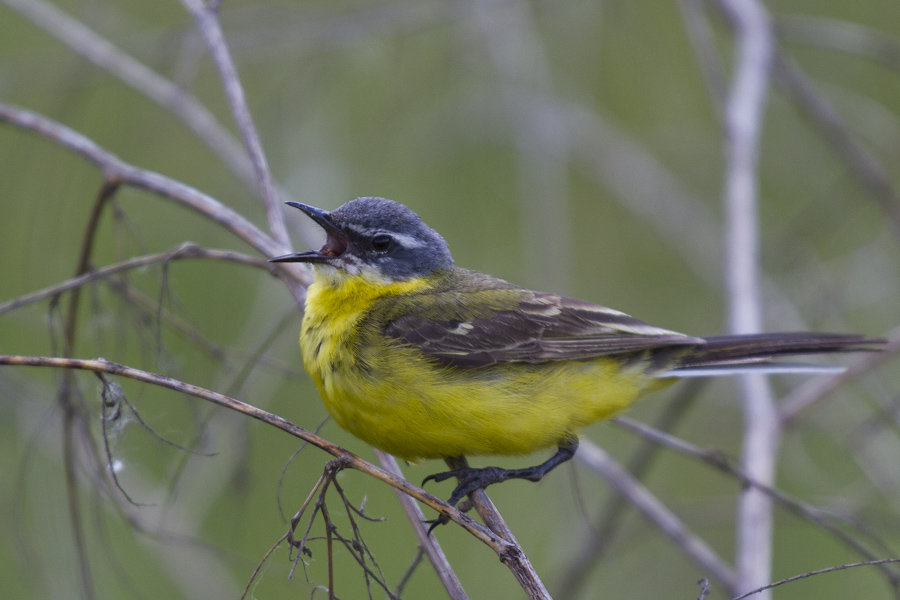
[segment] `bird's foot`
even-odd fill
[[[482,468],[475,468],[469,467],[451,470],[430,475],[422,481],[423,486],[430,481],[441,482],[454,477],[458,478],[458,483],[447,502],[454,507],[460,500],[476,490],[513,478],[521,478],[536,481],[540,479],[542,474],[537,474],[531,469],[506,469],[491,466]]]

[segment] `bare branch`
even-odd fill
[[[638,511],[640,511],[706,572],[708,572],[728,590],[735,590],[739,584],[734,572],[705,541],[692,533],[685,524],[645,487],[617,463],[600,447],[586,439],[582,439],[575,457],[582,463],[611,483],[619,493],[626,497]]]
[[[759,272],[759,240],[757,206],[758,191],[756,177],[760,137],[774,45],[769,16],[764,6],[755,0],[721,0],[720,4],[732,24],[736,39],[735,74],[725,107],[726,153],[727,161],[723,202],[726,216],[725,244],[730,331],[734,333],[756,333],[762,330]],[[769,485],[774,481],[780,431],[774,399],[766,377],[759,375],[747,375],[740,378],[744,419],[742,458],[744,469],[755,479]],[[746,489],[739,495],[737,522],[737,589],[741,591],[763,584],[771,579],[773,528],[772,506],[769,497],[755,489]]]
[[[466,600],[468,597],[440,545],[435,538],[429,534],[424,514],[419,505],[410,496],[395,489],[396,494],[413,528],[421,549],[425,552],[449,596],[453,600]],[[397,476],[402,477],[400,468],[395,458],[391,455],[375,448],[376,455],[383,468]]]
[[[138,168],[123,161],[78,132],[41,115],[25,109],[0,103],[0,119],[23,129],[32,131],[84,157],[102,169],[108,181],[146,190],[172,200],[181,205],[191,209],[221,225],[266,256],[274,256],[283,252],[287,246],[278,243],[241,215],[213,198],[191,187],[158,173]],[[306,269],[288,268],[283,271],[292,279],[291,291],[300,302],[305,295],[305,288],[310,281],[309,273]]]
[[[26,305],[50,298],[94,281],[107,278],[116,273],[174,260],[191,259],[203,259],[222,260],[257,267],[274,273],[273,263],[233,251],[203,248],[191,242],[186,242],[167,252],[135,257],[98,269],[92,270],[49,287],[21,296],[0,304],[0,315]]]
[[[5,3],[94,64],[121,79],[124,83],[171,112],[189,128],[243,181],[254,183],[252,167],[243,150],[228,131],[219,124],[212,113],[193,96],[90,29],[52,4],[43,0],[1,0]]]
[[[832,521],[828,513],[794,498],[782,491],[752,478],[749,473],[732,465],[728,457],[720,452],[700,448],[686,441],[626,417],[616,417],[612,422],[640,435],[644,438],[664,446],[682,454],[696,458],[724,473],[735,478],[742,486],[755,489],[769,497],[791,513],[816,524],[826,530],[843,543],[867,559],[873,559],[877,556],[863,543],[836,526]],[[889,569],[881,568],[890,585],[896,587],[900,582],[900,576]],[[874,539],[881,548],[886,548],[882,540]]]
[[[265,155],[248,108],[243,90],[217,17],[214,6],[204,4],[203,0],[181,0],[193,16],[200,32],[206,42],[212,57],[219,71],[224,90],[253,166],[271,233],[277,243],[283,246],[289,246],[289,238],[284,220],[283,209],[278,200]]]
[[[823,95],[817,91],[812,83],[795,63],[788,58],[777,57],[774,64],[776,78],[782,88],[797,105],[835,152],[847,166],[849,171],[879,206],[890,222],[896,235],[900,235],[900,196],[895,190],[887,170],[873,153],[859,143],[838,114]]]
[[[325,439],[274,414],[219,393],[163,375],[156,374],[111,362],[101,358],[95,360],[51,357],[0,355],[0,365],[29,366],[83,370],[120,376],[169,389],[207,401],[263,422],[309,443],[346,462],[347,466],[380,480],[414,498],[460,525],[492,549],[505,561],[515,550],[512,544],[501,538],[454,507],[394,474],[366,461]]]
[[[684,25],[696,57],[699,68],[714,108],[717,112],[717,116],[721,119],[727,91],[726,73],[718,55],[713,34],[709,25],[704,4],[701,0],[681,0],[676,3],[680,11]]]
[[[479,515],[490,530],[508,543],[507,550],[499,559],[510,569],[528,598],[532,600],[553,600],[530,561],[496,507],[490,499],[484,489],[477,489],[470,493],[469,497]],[[451,470],[468,469],[469,465],[465,457],[445,458],[445,462]]]
[[[797,418],[810,407],[826,398],[845,384],[858,378],[870,372],[889,360],[895,359],[900,351],[900,328],[888,333],[889,344],[880,352],[869,354],[861,357],[849,365],[846,370],[836,376],[811,379],[794,389],[782,399],[780,406],[780,419],[782,428],[793,425]]]
[[[883,559],[845,564],[812,571],[790,577],[774,582],[762,587],[748,592],[734,598],[731,600],[741,600],[781,585],[806,578],[836,571],[865,566],[874,566],[900,562],[900,558],[887,558]]]

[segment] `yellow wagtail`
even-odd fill
[[[779,356],[874,349],[885,341],[855,335],[798,333],[693,337],[656,327],[605,306],[522,288],[492,276],[455,266],[445,240],[406,206],[381,197],[353,199],[332,212],[290,201],[325,230],[327,237],[321,249],[279,256],[271,261],[310,263],[316,278],[308,290],[300,340],[304,364],[317,386],[327,410],[340,425],[367,443],[406,460],[486,454],[517,455],[556,445],[558,452],[541,465],[522,469],[485,468],[443,472],[426,478],[441,481],[455,475],[461,479],[448,501],[453,505],[473,490],[514,477],[536,481],[575,454],[580,428],[620,412],[642,395],[665,386],[678,377],[709,376],[751,371],[784,372],[822,370],[814,366],[772,363]]]

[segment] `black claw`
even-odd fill
[[[430,481],[441,482],[454,477],[458,478],[458,483],[448,500],[448,504],[454,506],[465,497],[476,490],[485,488],[490,485],[514,478],[538,481],[550,471],[560,464],[570,459],[574,454],[578,444],[577,438],[570,438],[561,443],[556,454],[542,464],[522,469],[504,469],[499,467],[465,468],[436,473],[425,477],[422,482],[422,487]],[[430,521],[429,535],[436,526],[449,522],[449,518],[442,515],[436,519]]]
[[[423,522],[430,524],[426,534],[430,536],[434,529],[439,526],[446,524],[450,522],[450,518],[443,514],[434,519],[426,520]]]
[[[430,475],[424,478],[420,487],[424,487],[425,484],[430,481],[441,482],[456,476],[463,474],[461,470],[450,470],[452,471],[441,472]]]
[[[518,475],[518,471],[508,470],[495,467],[487,467],[483,468],[467,468],[441,472],[427,476],[422,483],[423,487],[429,481],[441,482],[456,476],[459,480],[449,499],[448,504],[455,506],[460,500],[474,491],[505,480]]]

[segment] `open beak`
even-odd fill
[[[271,258],[268,262],[293,262],[326,263],[342,254],[346,251],[348,244],[346,235],[334,223],[329,212],[319,208],[296,202],[286,202],[287,205],[298,208],[324,229],[326,233],[326,242],[318,251],[309,251],[293,253]]]

